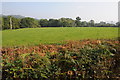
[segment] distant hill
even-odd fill
[[[24,18],[26,16],[16,15],[10,15],[8,16],[12,16],[16,18]]]
[[[5,17],[10,16],[20,19],[25,18],[27,16],[15,15],[4,15],[0,14],[0,17]],[[39,20],[40,19],[34,18],[35,20]]]
[[[0,17],[4,16],[2,17],[11,16],[17,18],[25,18],[25,16],[17,15],[4,15],[0,14]]]

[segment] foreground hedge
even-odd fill
[[[3,79],[7,79],[9,80],[14,78],[17,79],[25,78],[26,79],[34,80],[34,78],[36,78],[42,80],[62,80],[77,79],[75,80],[94,78],[92,79],[115,78],[120,78],[120,46],[119,48],[120,44],[119,41],[113,40],[85,40],[83,41],[71,41],[66,44],[62,45],[42,45],[31,47],[27,47],[7,48],[3,48],[2,51],[3,62],[2,65],[3,66],[2,70],[3,76],[2,74]]]

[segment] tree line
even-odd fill
[[[76,17],[76,18],[74,21],[72,18],[68,18],[52,19],[40,19],[40,20],[29,17],[20,18],[16,18],[12,16],[4,16],[0,19],[0,23],[2,23],[2,28],[3,30],[8,29],[13,29],[26,28],[30,28],[45,27],[119,27],[120,23],[118,21],[116,24],[108,23],[102,21],[99,23],[95,23],[95,21],[93,20],[88,21],[90,22],[85,21],[81,21],[81,18],[80,17]]]

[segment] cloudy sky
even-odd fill
[[[79,16],[84,20],[88,21],[92,19],[96,21],[96,22],[105,21],[109,22],[112,21],[117,22],[118,20],[118,4],[117,0],[111,1],[113,0],[106,1],[108,0],[104,1],[96,0],[94,3],[94,0],[88,2],[87,0],[83,2],[83,0],[79,1],[76,0],[76,3],[75,1],[73,2],[69,0],[69,1],[67,0],[65,3],[64,1],[60,2],[54,2],[54,0],[49,1],[47,0],[44,1],[44,2],[41,0],[41,2],[36,0],[33,1],[35,2],[33,2],[29,0],[29,2],[26,0],[26,2],[24,2],[25,0],[22,2],[16,2],[13,0],[9,1],[5,0],[2,2],[2,12],[0,13],[7,15],[20,15],[30,17],[41,19],[42,18],[48,18],[46,19],[55,18],[59,18],[64,17],[71,18],[75,19],[78,15]]]

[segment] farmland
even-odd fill
[[[2,33],[2,45],[3,47],[18,46],[27,46],[43,44],[48,44],[55,43],[60,44],[65,42],[63,41],[72,40],[76,40],[93,39],[116,39],[118,36],[118,28],[108,27],[63,27],[65,28],[61,27],[53,28],[49,27],[51,28],[27,28],[12,30],[3,30]]]
[[[12,78],[19,79],[23,78],[25,79],[29,79],[31,80],[36,78],[42,80],[48,79],[51,80],[72,80],[70,79],[76,80],[85,79],[89,80],[89,78],[96,79],[102,79],[100,78],[111,79],[118,78],[119,80],[120,68],[119,70],[120,64],[119,66],[120,60],[120,43],[117,39],[118,35],[118,28],[110,27],[63,27],[55,28],[49,27],[51,28],[27,28],[12,30],[3,30],[2,33],[2,40],[3,47],[1,51],[2,53],[2,73],[5,75],[2,75],[3,79],[14,79]]]

